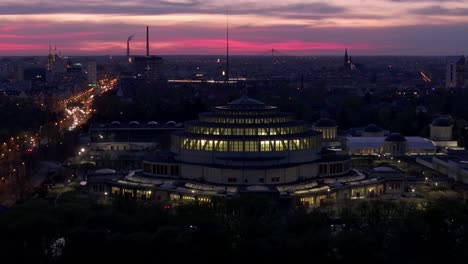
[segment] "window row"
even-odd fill
[[[342,173],[349,170],[349,162],[346,162],[342,163],[330,163],[320,164],[319,167],[319,174],[322,175],[333,174]]]
[[[302,133],[305,131],[305,127],[303,126],[286,127],[268,128],[226,128],[208,127],[188,126],[185,131],[196,134],[217,135],[221,135],[252,136],[257,136],[278,135],[282,135]]]
[[[144,163],[143,166],[143,171],[149,173],[159,175],[175,176],[179,176],[180,172],[179,166],[175,165],[161,164],[154,164]]]
[[[271,109],[273,110],[264,111],[266,110],[260,111],[247,111],[243,110],[229,111],[216,110],[216,114],[229,115],[239,115],[254,116],[278,113],[278,109]]]
[[[201,117],[200,120],[206,122],[212,123],[227,124],[261,124],[278,123],[282,123],[290,121],[292,121],[292,117],[270,117],[248,118],[239,118],[219,117]]]
[[[186,201],[197,201],[201,203],[210,203],[211,201],[211,199],[207,197],[199,197],[187,195],[183,195],[174,193],[171,193],[169,197],[170,200],[173,201],[183,200]]]
[[[116,187],[112,187],[111,191],[113,195],[118,196],[122,195],[122,196],[138,198],[143,199],[151,199],[152,197],[152,191],[150,190],[144,190],[132,189]]]
[[[178,138],[172,142],[176,143],[176,148],[179,148],[191,150],[218,151],[222,152],[226,151],[233,152],[262,152],[285,151],[289,151],[309,149],[314,149],[320,147],[320,142],[318,138],[305,138],[301,139],[279,140],[251,141],[222,141],[212,140],[190,139],[182,139]]]

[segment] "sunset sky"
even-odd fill
[[[145,46],[145,25],[151,26],[151,53],[160,55],[179,54],[223,54],[225,49],[226,10],[229,10],[231,49],[233,54],[265,55],[273,48],[286,55],[341,55],[346,47],[354,55],[443,55],[468,53],[468,0],[330,0],[326,1],[300,0],[259,0],[255,1],[241,0],[115,0],[111,1],[85,0],[64,1],[60,0],[0,0],[0,56],[15,55],[44,55],[48,53],[49,39],[65,55],[125,55],[127,36],[136,35],[131,43],[132,54],[143,54]]]

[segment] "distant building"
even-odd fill
[[[314,130],[320,132],[322,135],[322,139],[328,140],[332,140],[336,139],[337,135],[337,130],[338,126],[336,125],[335,121],[332,120],[327,118],[320,118],[315,124],[314,122],[313,128]]]
[[[436,156],[419,157],[415,160],[419,163],[444,175],[445,175],[454,180],[461,183],[468,184],[468,153],[465,151],[453,151],[451,154],[449,151],[448,155]]]
[[[398,133],[393,133],[386,137],[380,136],[358,137],[346,137],[346,149],[350,155],[386,155],[391,156],[407,154],[414,155],[436,154],[436,149],[432,141],[421,137],[405,137]]]
[[[430,138],[433,142],[435,146],[440,147],[456,147],[458,146],[458,142],[453,140],[452,138],[453,130],[453,126],[450,121],[447,117],[441,117],[434,119],[434,120],[430,125]]]
[[[152,55],[153,56],[138,56],[134,57],[135,70],[137,78],[143,79],[156,80],[164,80],[164,62],[161,57]]]
[[[66,60],[62,58],[57,55],[56,56],[54,63],[53,61],[52,68],[52,73],[55,75],[61,74],[65,74],[67,71],[67,64]]]
[[[348,54],[347,49],[345,49],[344,64],[345,69],[346,68],[350,68],[351,63],[350,59],[350,55],[349,57]]]
[[[46,70],[46,81],[49,83],[55,82],[61,79],[61,75],[62,76],[67,73],[68,69],[67,68],[67,61],[56,52],[56,47],[53,53],[50,45],[50,47]]]
[[[164,149],[164,142],[169,141],[169,134],[175,131],[183,129],[182,125],[169,122],[166,124],[159,124],[153,121],[145,124],[141,124],[137,121],[133,121],[127,124],[123,124],[117,121],[107,124],[96,124],[91,126],[89,130],[89,150],[87,154],[92,158],[98,168],[109,167],[116,169],[132,169],[141,168],[141,162],[144,157],[153,153],[155,150]]]
[[[465,57],[463,56],[452,56],[447,58],[446,75],[446,88],[461,88],[465,86]]]
[[[21,64],[19,64],[18,66],[17,64],[15,78],[17,81],[24,81],[24,70]]]
[[[95,61],[91,61],[87,63],[87,78],[90,85],[96,85],[97,81],[97,66]]]
[[[321,145],[322,133],[311,130],[304,122],[295,120],[293,114],[281,112],[277,107],[268,105],[248,97],[243,97],[226,105],[215,107],[212,112],[201,113],[198,120],[186,122],[183,130],[174,131],[171,137],[171,151],[157,154],[142,161],[143,170],[124,173],[101,171],[87,175],[87,186],[90,194],[98,196],[123,196],[175,203],[187,201],[210,202],[213,197],[228,197],[249,194],[257,194],[266,195],[309,208],[352,199],[361,199],[400,195],[405,185],[403,177],[373,177],[350,169],[350,156],[331,153],[323,153]],[[97,128],[94,133],[100,139],[106,136]],[[122,140],[126,141],[128,136],[124,131]],[[115,149],[108,154],[119,153]],[[120,125],[115,123],[116,129]],[[116,134],[111,131],[110,136]]]
[[[351,70],[355,70],[357,69],[357,65],[353,63],[352,57],[348,55],[348,53],[347,49],[345,49],[344,64],[344,68],[347,69]]]

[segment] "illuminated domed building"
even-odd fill
[[[378,178],[368,178],[366,175],[350,169],[350,160],[348,156],[325,151],[321,144],[323,134],[315,129],[327,127],[335,131],[331,136],[336,136],[336,124],[317,122],[313,129],[309,129],[306,122],[295,120],[293,114],[281,112],[277,107],[268,105],[248,97],[243,97],[226,105],[215,107],[212,112],[201,113],[198,120],[186,122],[184,129],[174,132],[171,139],[171,151],[167,153],[160,153],[143,161],[143,170],[111,175],[92,175],[88,177],[89,188],[92,193],[111,195],[121,195],[172,202],[187,201],[196,201],[206,202],[217,196],[226,197],[241,195],[245,193],[266,194],[300,203],[308,207],[314,207],[329,201],[375,197],[385,194],[386,180]]]
[[[431,140],[440,141],[448,141],[452,139],[452,130],[453,126],[450,122],[448,118],[437,118],[431,123],[430,128],[430,136]]]
[[[212,183],[244,185],[261,184],[282,184],[315,177],[317,173],[317,162],[320,158],[320,134],[307,128],[304,122],[295,120],[292,114],[280,112],[276,106],[268,106],[256,100],[247,97],[243,97],[224,106],[215,107],[213,112],[201,113],[198,120],[185,122],[185,130],[173,134],[171,151],[175,154],[175,161],[180,164],[180,177],[188,179],[201,180]],[[147,160],[144,164],[144,171],[150,174],[158,175],[152,168],[155,163]]]
[[[406,149],[407,141],[405,137],[402,134],[398,133],[392,133],[386,137],[384,141],[384,145],[383,147],[384,153],[388,153],[394,155],[402,155],[406,153]]]
[[[374,124],[369,124],[362,132],[362,136],[365,137],[383,137],[384,135],[384,130],[381,128]]]

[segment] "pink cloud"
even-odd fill
[[[1,34],[2,33],[2,29],[0,28],[0,39],[41,39],[47,42],[49,40],[57,40],[68,38],[75,38],[88,37],[95,36],[101,33],[98,32],[87,32],[65,33],[49,33],[37,35],[33,35],[29,34],[28,35],[22,34]]]
[[[260,55],[272,49],[274,49],[293,54],[306,52],[323,51],[335,51],[347,48],[355,50],[369,50],[379,48],[370,44],[362,43],[349,44],[330,42],[310,42],[294,40],[289,40],[282,42],[274,42],[268,43],[234,40],[230,40],[230,49],[233,54],[243,54]],[[152,53],[164,55],[165,54],[222,54],[225,52],[226,44],[225,40],[215,39],[181,39],[156,42],[151,46]],[[114,54],[124,54],[125,46],[124,41],[78,41],[69,43],[64,47],[64,51],[74,54],[82,53],[85,54],[105,54],[109,53]],[[45,44],[34,44],[0,43],[0,52],[3,53],[7,51],[35,51],[46,52],[48,47],[47,38],[44,39]],[[142,41],[131,43],[132,54],[142,54],[146,45]],[[88,34],[71,34],[70,38],[84,36]]]

